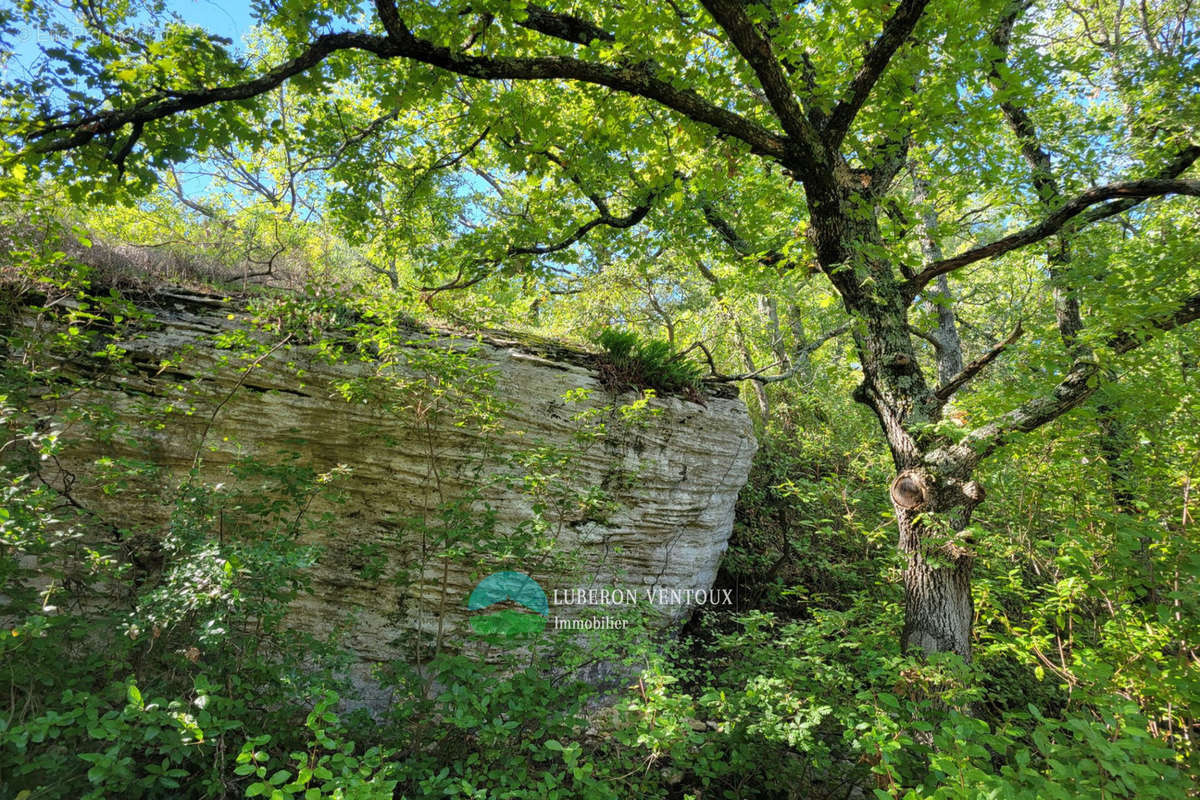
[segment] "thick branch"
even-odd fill
[[[256,97],[278,86],[288,79],[317,65],[333,53],[345,50],[363,50],[384,59],[404,58],[465,76],[486,80],[567,80],[603,86],[615,91],[652,100],[696,122],[709,125],[722,134],[746,142],[754,153],[782,161],[787,154],[784,138],[743,117],[709,101],[694,91],[680,88],[655,76],[655,67],[648,62],[620,65],[601,64],[564,56],[521,57],[467,55],[416,37],[404,24],[389,0],[377,0],[377,10],[388,34],[386,38],[364,33],[341,33],[319,36],[301,55],[264,73],[259,77],[236,85],[147,97],[129,108],[94,113],[68,122],[47,126],[31,135],[33,140],[67,132],[65,136],[52,138],[34,148],[45,153],[69,150],[87,145],[99,135],[114,132],[128,125],[151,122],[210,105]]]
[[[400,41],[412,38],[412,33],[401,18],[394,0],[375,0],[376,12],[386,33],[387,37],[396,41]]]
[[[1049,210],[1062,202],[1063,196],[1053,173],[1050,156],[1041,145],[1032,119],[1024,107],[1016,104],[1011,98],[1012,87],[1005,76],[1014,27],[1021,14],[1027,10],[1029,3],[1025,0],[1020,0],[1011,5],[992,34],[992,41],[999,53],[991,64],[990,81],[996,93],[1002,113],[1017,139],[1022,155],[1030,169],[1032,183],[1043,205]]]
[[[953,457],[964,463],[975,464],[1006,443],[1012,434],[1031,431],[1055,419],[1086,400],[1098,388],[1102,370],[1101,364],[1094,360],[1077,360],[1063,379],[1049,394],[1031,400],[985,425],[970,432],[961,442],[953,447]],[[1117,333],[1109,339],[1109,345],[1116,353],[1127,353],[1150,340],[1158,333],[1168,331],[1200,319],[1200,293],[1184,299],[1174,310],[1146,318],[1139,326]]]
[[[706,221],[717,233],[740,257],[747,258],[754,256],[755,252],[751,245],[740,236],[729,221],[722,216],[710,202],[702,202],[701,209]],[[759,258],[759,263],[765,266],[775,266],[785,261],[785,256],[779,251],[772,249],[763,254]],[[784,264],[785,269],[790,268],[791,264]]]
[[[908,325],[908,332],[924,340],[933,346],[935,350],[940,352],[945,346],[937,337],[914,326]]]
[[[1156,333],[1168,331],[1200,318],[1200,292],[1188,298],[1173,310],[1147,318],[1136,328],[1129,328],[1109,338],[1107,344],[1114,351],[1123,355],[1150,340]]]
[[[875,149],[876,158],[873,165],[865,174],[868,193],[875,198],[885,196],[896,176],[908,163],[908,155],[912,140],[911,131],[905,131],[896,138],[888,140]]]
[[[1080,225],[1083,226],[1115,216],[1131,209],[1142,202],[1142,198],[1128,198],[1109,202],[1096,208],[1091,209],[1081,217]],[[1190,145],[1182,150],[1156,177],[1163,178],[1176,178],[1194,164],[1200,157],[1200,145]]]
[[[738,0],[703,0],[704,6],[726,33],[734,46],[754,71],[772,109],[788,136],[800,150],[808,164],[788,164],[799,169],[798,175],[803,178],[818,164],[824,164],[827,160],[816,132],[802,110],[778,58],[774,55],[770,40],[760,32],[746,14],[746,6]]]
[[[698,259],[695,263],[698,270],[701,274],[717,291],[718,296],[721,289],[721,282],[719,278],[703,260]]]
[[[589,21],[571,15],[554,12],[535,4],[529,4],[526,8],[526,18],[518,24],[524,27],[558,39],[585,46],[596,40],[610,42],[615,40],[614,35]]]
[[[536,255],[543,255],[563,250],[583,239],[594,228],[605,226],[617,229],[625,229],[635,226],[643,220],[652,208],[656,196],[653,192],[644,203],[635,207],[626,215],[618,217],[608,213],[603,213],[577,227],[575,231],[553,244],[522,247],[510,247],[507,252],[507,256]]]
[[[865,56],[863,64],[849,84],[831,113],[824,129],[831,147],[839,146],[872,90],[898,49],[910,36],[930,0],[901,0],[892,16],[885,24],[881,33]]]
[[[753,251],[749,244],[740,236],[732,226],[715,208],[711,203],[703,202],[701,206],[702,213],[709,224],[718,234],[739,256],[746,257],[752,255]]]
[[[265,93],[279,86],[286,80],[315,66],[333,53],[345,50],[363,50],[383,57],[388,53],[387,39],[362,33],[338,33],[321,35],[300,55],[269,70],[257,78],[236,85],[157,95],[145,98],[129,108],[98,112],[66,122],[43,127],[29,135],[30,140],[45,140],[34,146],[35,152],[52,153],[83,147],[99,136],[115,132],[130,124],[137,130],[144,124],[217,103],[249,99]]]
[[[578,172],[570,168],[567,162],[547,148],[546,150],[529,151],[542,156],[555,165],[575,184],[601,214],[609,214],[609,208],[605,199],[601,196],[587,187]]]
[[[970,381],[982,370],[999,356],[1023,334],[1022,325],[1018,323],[1011,334],[1007,338],[973,361],[935,390],[935,396],[941,403],[945,403],[955,392]]]
[[[655,77],[655,66],[647,62],[619,65],[606,65],[563,56],[530,57],[474,56],[463,54],[418,38],[402,26],[388,26],[391,49],[389,56],[407,58],[465,76],[488,80],[572,80],[603,86],[621,92],[653,100],[697,122],[709,125],[726,135],[742,140],[757,154],[783,161],[786,154],[785,142],[783,138],[752,122],[705,99],[694,91],[676,88],[671,82]],[[382,17],[391,0],[375,0]]]
[[[906,283],[907,297],[914,297],[935,277],[988,258],[993,258],[1040,241],[1053,235],[1091,206],[1110,200],[1133,200],[1134,204],[1148,198],[1172,194],[1200,196],[1200,180],[1146,179],[1112,184],[1088,190],[1067,203],[1042,221],[991,243],[968,250],[958,255],[932,263]]]

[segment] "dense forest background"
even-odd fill
[[[1200,11],[1184,0],[1149,3],[669,3],[610,8],[512,3],[404,4],[253,2],[240,42],[192,8],[154,2],[7,4],[0,13],[4,63],[0,195],[0,414],[6,433],[0,452],[0,798],[80,797],[1181,798],[1199,794],[1200,556],[1194,515],[1200,446],[1200,285],[1197,159],[1200,155]],[[698,612],[680,637],[606,635],[553,659],[560,666],[605,652],[629,665],[630,684],[597,688],[523,660],[490,664],[447,653],[420,668],[390,664],[378,676],[395,694],[388,714],[372,716],[354,703],[337,642],[303,640],[280,623],[318,552],[302,543],[304,508],[337,480],[296,465],[238,464],[221,483],[190,479],[151,496],[140,491],[148,464],[100,463],[112,492],[170,510],[165,546],[146,547],[162,531],[128,531],[113,541],[66,489],[37,479],[71,426],[131,437],[101,408],[74,407],[70,398],[100,371],[122,369],[122,340],[140,324],[137,300],[168,284],[225,295],[265,320],[262,336],[227,345],[243,371],[281,342],[325,352],[347,344],[382,356],[413,320],[463,331],[501,327],[607,353],[626,388],[698,398],[713,383],[737,385],[754,419],[760,447],[717,585],[735,590],[737,607]],[[447,509],[441,529],[447,554],[480,529]],[[245,540],[227,540],[222,508],[243,514]],[[531,482],[555,480],[555,464],[528,462]],[[486,403],[471,402],[463,424],[486,425]],[[459,403],[449,371],[430,390]],[[240,489],[273,484],[271,503]]]

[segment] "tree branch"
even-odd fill
[[[551,11],[537,4],[528,4],[526,8],[526,18],[516,24],[529,29],[565,41],[584,46],[596,40],[611,42],[616,40],[614,35],[589,21],[578,17]]]
[[[30,132],[29,140],[46,139],[33,149],[44,154],[81,148],[102,134],[113,133],[126,126],[152,122],[217,103],[245,100],[261,95],[342,50],[361,50],[384,59],[407,59],[475,79],[490,80],[573,80],[652,100],[688,118],[747,144],[755,154],[784,161],[787,155],[785,139],[687,89],[678,89],[670,81],[655,77],[655,66],[646,62],[622,65],[609,65],[556,55],[531,57],[466,55],[415,36],[404,24],[391,0],[376,0],[377,13],[389,36],[383,37],[357,32],[319,35],[301,54],[244,83],[148,96],[127,108],[99,111]],[[535,16],[531,29],[539,30],[566,23],[564,19]]]
[[[865,56],[863,64],[849,84],[830,115],[824,131],[831,148],[839,146],[875,85],[901,45],[908,39],[930,0],[901,0],[892,16],[885,24],[881,33]]]
[[[1173,310],[1148,317],[1136,328],[1129,328],[1110,337],[1107,344],[1115,353],[1124,354],[1140,346],[1151,339],[1157,332],[1165,332],[1184,325],[1200,318],[1200,292],[1184,300]]]
[[[544,245],[510,246],[505,252],[504,257],[535,256],[545,255],[564,250],[582,240],[595,228],[605,226],[617,229],[627,229],[639,224],[652,209],[660,190],[652,190],[643,203],[633,208],[625,216],[616,216],[606,211],[576,227],[573,231],[557,241]],[[465,288],[478,284],[488,276],[487,271],[468,276],[464,274],[465,269],[460,267],[455,279],[437,286],[422,286],[417,289],[428,294],[427,301],[440,292]],[[471,262],[472,272],[498,264],[502,258],[484,258]]]
[[[944,344],[931,334],[909,324],[908,329],[910,333],[924,340],[933,346],[935,350],[940,352],[944,348]]]
[[[1146,179],[1111,184],[1088,190],[1071,200],[1040,222],[988,244],[968,250],[958,255],[934,262],[905,283],[905,291],[908,298],[914,297],[934,278],[987,258],[993,258],[1040,241],[1058,232],[1069,222],[1095,204],[1111,200],[1132,201],[1130,207],[1148,198],[1172,194],[1200,196],[1200,180]]]
[[[507,252],[507,256],[536,255],[543,255],[563,250],[579,241],[595,228],[603,225],[617,229],[625,229],[635,226],[643,220],[652,208],[658,192],[651,192],[644,203],[633,208],[627,215],[618,217],[608,213],[603,213],[577,227],[575,231],[554,244],[522,247],[510,247]]]
[[[1115,216],[1131,209],[1142,202],[1142,198],[1128,198],[1113,201],[1092,209],[1083,215],[1080,221],[1080,227]],[[1182,150],[1156,177],[1163,178],[1176,178],[1194,164],[1200,157],[1200,145],[1190,145]]]
[[[951,457],[961,459],[960,463],[975,464],[1006,443],[1012,434],[1029,432],[1055,419],[1083,402],[1099,387],[1102,365],[1096,360],[1076,360],[1064,378],[1050,393],[1033,399],[972,431],[960,442],[951,448]],[[1130,328],[1111,336],[1107,343],[1118,354],[1126,353],[1148,342],[1158,333],[1172,330],[1200,318],[1200,293],[1183,299],[1173,310],[1148,317],[1135,328]]]
[[[615,65],[597,63],[565,56],[522,57],[466,55],[415,36],[401,20],[391,0],[376,0],[377,12],[388,36],[383,37],[357,32],[328,34],[318,37],[302,54],[249,81],[229,86],[149,96],[127,108],[95,113],[35,130],[28,138],[40,139],[66,132],[33,148],[42,154],[80,148],[102,134],[111,133],[131,124],[152,122],[213,104],[253,98],[277,87],[289,78],[314,67],[335,52],[353,50],[366,51],[382,59],[404,58],[461,75],[484,80],[568,80],[602,86],[618,92],[652,100],[695,122],[711,126],[721,134],[744,141],[754,153],[784,162],[788,154],[785,138],[701,96],[695,91],[677,88],[671,81],[656,77],[656,67],[649,62]]]
[[[997,358],[1024,333],[1022,326],[1019,321],[1012,333],[1003,341],[996,345],[988,351],[968,364],[960,371],[936,389],[934,394],[938,401],[944,404],[956,391],[969,382],[982,370]]]
[[[1048,210],[1063,202],[1062,193],[1054,176],[1050,156],[1040,143],[1036,127],[1026,109],[1011,100],[1012,88],[1005,74],[1008,69],[1007,62],[1014,28],[1021,14],[1031,5],[1027,0],[1019,0],[1011,5],[992,34],[991,39],[998,52],[991,65],[990,78],[1001,112],[1017,140],[1022,155],[1030,169],[1031,181],[1040,200]]]
[[[797,365],[783,372],[772,375],[760,374],[778,364],[771,365],[755,371],[736,375],[722,375],[716,372],[711,356],[703,345],[700,345],[708,357],[713,374],[707,380],[714,382],[733,382],[751,380],[764,384],[780,382],[793,378],[801,371],[803,359],[794,357],[793,362]],[[846,332],[850,327],[850,323],[845,323],[823,334],[818,338],[801,348],[800,355],[810,355],[830,340]]]
[[[571,80],[603,86],[620,92],[653,100],[696,122],[708,125],[727,135],[745,142],[755,153],[782,161],[788,152],[783,138],[755,123],[705,99],[695,91],[676,88],[671,82],[655,77],[656,66],[649,62],[615,65],[600,64],[563,56],[525,57],[491,56],[473,56],[459,53],[416,37],[400,22],[391,0],[376,0],[376,7],[388,30],[390,50],[387,57],[403,57],[465,76],[488,80]],[[395,17],[395,23],[388,25],[385,15]]]
[[[567,162],[549,149],[535,150],[528,151],[542,156],[555,165],[574,183],[600,213],[606,215],[610,212],[607,201],[601,196],[587,187],[578,172],[570,168]],[[514,145],[504,141],[505,145],[515,149]]]
[[[751,245],[742,238],[733,227],[731,223],[720,214],[712,203],[706,201],[701,203],[700,207],[706,221],[729,246],[735,253],[744,258],[754,257],[755,252]],[[772,249],[761,255],[757,261],[764,266],[773,266],[778,265],[786,261],[785,256],[777,250]],[[794,265],[785,262],[782,268],[787,269]]]
[[[747,15],[745,5],[738,0],[702,0],[703,5],[727,34],[731,42],[755,73],[772,109],[792,143],[800,148],[805,161],[789,163],[802,179],[818,164],[825,164],[828,160],[815,130],[804,113],[789,83],[782,65],[773,52],[770,40],[759,31]]]
[[[884,197],[897,175],[908,164],[908,155],[912,139],[911,131],[906,131],[897,138],[888,140],[874,150],[876,158],[873,165],[866,173],[868,193],[873,197]]]
[[[183,192],[182,183],[173,165],[168,170],[173,179],[167,185],[182,205],[229,229],[235,228],[234,224],[226,218],[220,215],[213,209],[190,199]]]
[[[75,119],[43,127],[26,136],[31,141],[44,140],[31,149],[45,154],[80,148],[102,135],[116,132],[128,125],[138,126],[217,103],[249,99],[274,89],[290,78],[314,67],[333,53],[345,50],[362,50],[384,57],[388,50],[388,42],[384,38],[362,33],[337,33],[320,36],[300,55],[269,70],[257,78],[230,86],[154,95],[142,99],[129,108],[95,112]]]

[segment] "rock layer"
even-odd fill
[[[710,589],[732,528],[736,495],[745,482],[756,445],[745,407],[731,392],[694,398],[656,397],[637,407],[638,391],[614,395],[603,386],[594,354],[492,334],[480,337],[417,330],[389,351],[395,366],[381,372],[378,360],[358,356],[330,361],[298,341],[250,331],[248,313],[214,297],[174,291],[160,293],[144,305],[154,318],[141,335],[124,342],[128,371],[101,378],[72,401],[81,406],[105,405],[138,431],[140,443],[70,430],[62,469],[73,476],[72,494],[122,525],[161,524],[162,509],[110,498],[101,489],[97,459],[130,456],[147,458],[178,480],[198,461],[203,475],[217,481],[235,459],[248,456],[271,462],[284,449],[321,472],[345,466],[336,482],[343,502],[311,508],[308,515],[331,512],[331,525],[307,534],[323,547],[310,592],[292,606],[289,625],[323,636],[336,629],[342,641],[365,662],[413,657],[416,640],[452,639],[465,627],[469,592],[492,567],[530,573],[552,598],[550,616],[589,616],[601,612],[589,603],[555,606],[553,598],[588,588],[658,593],[664,623],[684,616],[698,591]],[[428,518],[447,502],[467,496],[472,512],[493,520],[496,537],[529,530],[538,507],[550,547],[528,563],[481,558],[431,559],[414,519]],[[435,352],[460,355],[453,369],[435,379],[446,393],[435,413],[420,404],[432,398],[417,355]],[[475,381],[497,405],[487,432],[463,405],[473,395],[455,382]],[[246,355],[219,345],[239,335],[258,345]],[[518,479],[527,468],[549,478],[544,487],[531,489]],[[371,388],[371,397],[355,395],[355,386]]]

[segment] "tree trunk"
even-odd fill
[[[748,373],[754,373],[758,371],[747,340],[743,330],[732,309],[726,307],[725,314],[731,324],[734,336],[735,345]],[[762,384],[756,381],[749,381],[757,402],[760,420],[760,425],[764,430],[768,423],[770,415],[770,407],[765,388]]]
[[[1119,400],[1113,397],[1111,393],[1101,390],[1096,419],[1100,432],[1099,447],[1104,459],[1115,511],[1122,514],[1135,514],[1134,503],[1136,496],[1132,482],[1133,472],[1129,432],[1117,413]]]
[[[918,648],[926,653],[953,652],[969,662],[971,658],[971,639],[974,611],[971,589],[972,557],[959,544],[947,543],[930,553],[932,535],[923,526],[913,511],[896,508],[900,531],[899,549],[908,555],[908,566],[904,573],[905,621],[901,641],[902,648],[906,653]]]
[[[904,575],[905,603],[905,624],[901,640],[903,651],[918,649],[927,653],[954,652],[967,661],[971,661],[971,637],[974,613],[971,589],[973,554],[964,533],[974,508],[983,498],[982,488],[974,481],[965,481],[953,472],[947,475],[935,475],[924,469],[902,471],[893,482],[890,491],[899,527],[899,550],[906,554],[908,563]]]
[[[936,350],[939,383],[945,384],[963,369],[964,363],[961,339],[958,331],[952,296],[947,276],[942,274],[936,281],[936,292],[930,293],[929,304],[933,306],[939,324],[932,336],[938,343]],[[913,168],[911,172],[915,198],[921,207],[921,243],[923,256],[929,264],[943,259],[942,249],[936,237],[938,226],[938,215],[930,195],[928,182]]]
[[[968,479],[975,464],[972,454],[949,455],[947,439],[929,430],[941,417],[943,405],[918,363],[908,319],[909,299],[905,297],[893,265],[875,260],[870,254],[884,251],[875,214],[863,214],[861,196],[851,203],[834,195],[826,197],[810,196],[813,236],[821,266],[840,293],[850,315],[862,323],[854,334],[864,378],[854,396],[876,413],[899,475],[890,487],[899,529],[898,547],[908,560],[904,574],[905,618],[902,645],[906,651],[953,652],[970,661],[973,608],[971,593],[972,553],[960,534],[966,527],[973,509],[984,498],[981,487]]]

